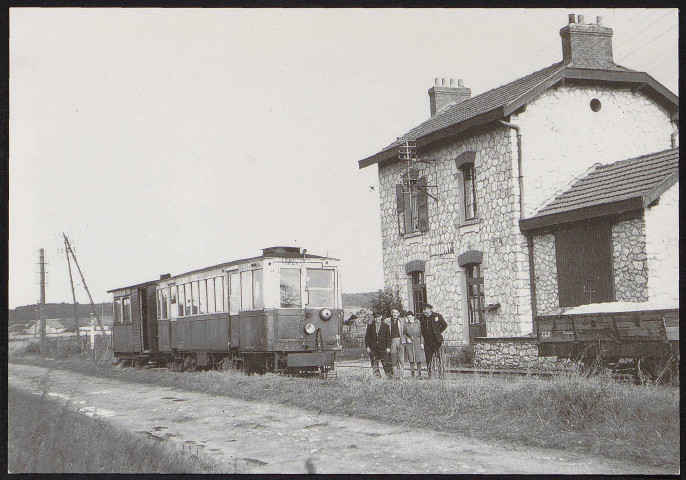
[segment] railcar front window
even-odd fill
[[[158,319],[168,319],[168,304],[167,287],[162,287],[158,292]]]
[[[280,301],[281,308],[301,308],[302,303],[301,296],[301,274],[300,269],[290,268],[282,268],[280,271]]]
[[[307,269],[307,279],[306,283],[307,299],[307,306],[312,307],[333,307],[335,302],[334,287],[334,271],[326,269]]]

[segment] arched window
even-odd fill
[[[476,176],[475,164],[476,152],[472,151],[466,151],[459,155],[455,160],[455,164],[458,170],[458,175],[460,178],[460,191],[461,189],[460,208],[461,216],[463,221],[469,221],[477,218]]]
[[[408,283],[411,302],[411,309],[417,315],[422,312],[424,304],[427,304],[426,295],[425,272],[425,262],[421,260],[414,260],[407,263],[405,266],[406,273],[409,277]]]
[[[474,163],[467,163],[461,167],[463,178],[464,204],[465,216],[465,220],[470,220],[477,217],[477,210],[474,169]]]

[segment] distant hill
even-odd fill
[[[9,310],[9,325],[20,323],[24,324],[35,321],[37,317],[37,305],[33,304],[15,308]],[[365,292],[361,293],[356,293],[342,294],[343,308],[356,307],[369,308],[369,303],[374,292]],[[46,306],[46,318],[73,318],[73,305],[70,303],[48,303]],[[89,304],[77,304],[77,310],[79,318],[86,319],[90,317],[91,310]],[[112,316],[112,302],[105,302],[107,303],[95,304],[97,311],[102,314],[103,310],[105,316]]]
[[[364,292],[362,293],[352,293],[348,294],[344,293],[342,295],[343,308],[351,307],[358,307],[369,308],[371,299],[375,292]]]
[[[37,305],[33,304],[19,307],[9,310],[9,324],[24,324],[35,321],[37,317]],[[48,303],[46,306],[46,318],[73,318],[74,314],[73,309],[73,304],[69,303]],[[79,318],[86,319],[90,318],[91,308],[89,304],[77,304],[77,311]],[[98,313],[102,314],[104,309],[104,316],[112,316],[112,303],[95,304]]]

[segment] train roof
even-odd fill
[[[240,259],[188,271],[171,276],[164,276],[157,280],[148,281],[133,285],[116,288],[107,291],[107,293],[128,288],[135,288],[159,282],[161,280],[166,280],[222,267],[226,267],[268,258],[303,258],[340,261],[340,259],[332,257],[323,256],[306,253],[305,249],[301,251],[300,247],[279,246],[262,248],[263,253],[259,256]]]

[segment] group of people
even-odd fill
[[[433,311],[433,306],[426,303],[423,307],[423,312],[416,320],[414,313],[408,310],[402,317],[400,311],[395,309],[391,311],[391,317],[384,319],[384,315],[379,312],[374,312],[374,321],[368,325],[365,336],[365,345],[370,358],[374,375],[380,377],[379,363],[381,363],[386,376],[400,378],[404,376],[405,362],[409,362],[412,377],[422,378],[421,369],[422,363],[426,363],[428,375],[431,379],[434,356],[443,342],[443,333],[447,327],[447,323],[439,313]]]

